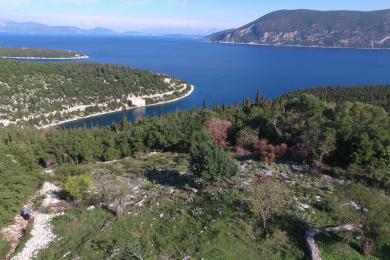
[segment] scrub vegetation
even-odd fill
[[[301,92],[272,101],[263,99],[259,93],[253,101],[247,100],[235,106],[217,106],[213,109],[183,112],[152,118],[132,124],[125,121],[107,128],[77,129],[45,129],[6,127],[0,129],[0,157],[1,169],[0,210],[2,226],[9,224],[30,195],[38,188],[43,179],[63,188],[60,198],[70,206],[65,213],[51,221],[57,238],[38,254],[38,259],[106,259],[306,259],[310,254],[305,241],[308,231],[319,228],[347,225],[354,227],[353,232],[324,232],[315,237],[323,259],[385,259],[390,253],[390,203],[388,195],[390,180],[390,116],[383,106],[369,100],[354,100],[340,99],[336,102]],[[51,174],[39,174],[39,167],[51,169]],[[7,249],[6,242],[0,242],[0,248],[4,255]]]
[[[64,63],[50,63],[22,62],[0,59],[0,118],[0,125],[6,126],[12,124],[42,127],[72,119],[113,111],[132,108],[138,104],[133,104],[134,96],[144,101],[144,105],[154,104],[184,97],[192,91],[192,87],[184,82],[170,78],[166,76],[145,71],[112,65],[105,65],[90,63],[78,63],[74,62]]]

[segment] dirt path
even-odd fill
[[[1,233],[4,238],[5,239],[10,243],[10,247],[9,251],[5,257],[5,259],[9,259],[10,257],[15,251],[17,247],[18,246],[25,235],[25,233],[29,224],[29,221],[24,220],[20,215],[16,216],[14,222],[10,225],[2,229]],[[35,212],[32,212],[31,217],[34,218]]]
[[[50,222],[57,214],[40,214],[40,213],[35,216],[32,232],[31,230],[31,238],[27,242],[24,247],[24,249],[11,259],[16,260],[22,260],[31,259],[38,255],[39,251],[47,247],[51,241],[55,240],[55,236],[53,232],[51,227]]]
[[[23,249],[11,259],[18,260],[24,260],[31,259],[37,255],[41,250],[46,248],[49,244],[49,243],[55,239],[55,235],[52,231],[52,228],[50,223],[53,218],[64,213],[69,206],[66,202],[62,201],[57,197],[61,189],[53,184],[48,182],[45,182],[41,190],[36,193],[33,198],[40,196],[44,196],[41,207],[38,209],[34,209],[29,201],[28,206],[31,210],[31,220],[29,221],[24,220],[21,216],[16,216],[13,224],[3,229],[1,233],[11,244],[11,248],[5,259],[10,259],[21,242],[25,238],[28,227],[32,225],[32,227],[29,240],[25,244]]]

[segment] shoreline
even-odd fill
[[[122,111],[124,111],[123,107],[118,109],[109,111],[100,112],[92,114],[85,116],[80,116],[69,119],[56,123],[54,123],[47,125],[36,127],[39,129],[46,129],[60,126],[64,124],[72,122],[89,118],[97,117],[102,115],[106,115]],[[125,110],[126,111],[132,110],[137,108],[157,106],[160,105],[172,103],[179,101],[188,97],[195,91],[195,87],[194,85],[190,85],[191,87],[190,91],[181,97],[176,98],[171,100],[163,101],[151,104],[146,105],[144,106],[132,107]]]
[[[0,57],[1,58],[6,59],[10,59],[27,60],[72,60],[87,59],[90,57],[86,55],[82,55],[84,56],[72,57],[61,57],[57,58],[41,57],[16,57],[4,56]]]
[[[342,49],[361,50],[375,50],[373,51],[380,50],[390,50],[390,48],[378,48],[350,47],[343,47],[325,46],[321,46],[313,45],[309,46],[299,45],[283,45],[273,44],[253,43],[236,43],[220,41],[208,41],[212,43],[231,45],[241,45],[260,46],[279,47],[287,47],[304,48],[323,49]]]

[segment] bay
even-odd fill
[[[188,82],[195,85],[195,91],[190,97],[174,103],[108,114],[67,123],[64,127],[79,127],[96,125],[107,126],[114,122],[120,122],[126,115],[131,122],[137,119],[178,111],[201,107],[205,99],[207,106],[212,106],[216,103],[234,104],[246,98],[253,98],[258,90],[267,98],[274,98],[293,90],[324,86],[349,86],[383,84],[390,84],[390,50],[334,49],[240,45],[232,45],[212,43],[200,38],[180,37],[125,36],[42,35],[0,34],[0,47],[20,47],[39,48],[77,51],[89,56],[88,62],[93,62],[109,64],[116,64],[128,67],[139,68],[169,75]]]

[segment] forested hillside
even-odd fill
[[[12,127],[0,128],[0,160],[2,165],[0,197],[1,226],[9,223],[24,203],[27,194],[32,192],[43,179],[61,187],[61,208],[65,208],[63,215],[53,218],[53,231],[57,238],[38,254],[38,259],[68,257],[66,258],[98,259],[111,257],[115,259],[135,258],[140,259],[160,258],[177,259],[304,259],[310,255],[306,242],[313,228],[347,226],[351,232],[326,232],[314,237],[324,259],[386,259],[390,252],[390,203],[388,195],[390,182],[390,117],[383,107],[356,101],[329,103],[312,95],[296,93],[275,101],[266,101],[259,95],[253,101],[245,100],[242,105],[216,107],[212,110],[188,111],[142,121],[132,125],[125,121],[109,128],[45,130]],[[39,166],[50,169],[51,175],[34,175]],[[3,240],[0,247],[5,255],[9,244]],[[17,181],[21,176],[28,176],[23,182]],[[8,197],[14,198],[11,204]]]
[[[0,59],[0,125],[17,124],[25,124],[37,126],[48,125],[70,119],[98,113],[129,108],[137,104],[132,104],[133,96],[143,100],[147,105],[182,97],[190,92],[191,86],[183,82],[169,78],[164,75],[154,74],[146,71],[126,68],[112,65],[104,65],[89,63],[33,63],[12,61]]]
[[[383,107],[388,112],[390,112],[390,86],[357,86],[355,87],[325,87],[310,89],[305,89],[294,91],[286,95],[281,97],[281,99],[285,99],[297,97],[301,96],[304,93],[313,95],[324,101],[330,102],[334,102],[338,104],[341,104],[348,101],[351,102],[357,102],[357,101],[374,105]]]
[[[298,10],[282,10],[270,13],[252,22],[237,29],[229,30],[214,34],[208,37],[211,41],[229,43],[241,43],[304,46],[358,48],[390,48],[390,10],[368,11],[325,11],[305,10],[302,9]]]

